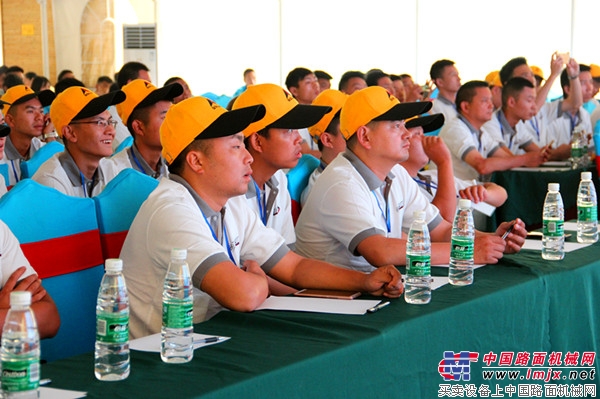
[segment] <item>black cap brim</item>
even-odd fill
[[[242,132],[248,125],[261,119],[265,116],[266,110],[265,105],[259,104],[230,111],[223,113],[196,137],[196,140],[203,139],[209,139],[228,136]]]
[[[20,98],[16,101],[11,104],[7,103],[8,102],[3,102],[2,106],[5,104],[12,105],[16,105],[24,103],[32,99],[37,97],[43,107],[50,105],[53,101],[56,95],[52,90],[44,90],[42,91],[28,94]]]
[[[444,123],[445,119],[444,115],[440,113],[436,114],[423,116],[409,120],[405,125],[406,129],[421,126],[423,129],[424,133],[432,132],[442,127]]]
[[[92,117],[97,115],[107,110],[109,106],[118,104],[124,101],[126,97],[125,93],[119,89],[118,91],[110,92],[108,93],[93,99],[76,115],[72,119],[73,121],[86,118]]]
[[[296,129],[308,128],[318,123],[322,119],[324,115],[331,111],[333,107],[326,106],[306,105],[298,104],[282,117],[270,124],[267,128]]]
[[[160,101],[172,101],[176,97],[183,93],[183,86],[178,83],[173,83],[153,91],[137,105],[134,109],[135,110],[149,106],[153,105]]]
[[[0,138],[8,136],[11,130],[9,126],[5,124],[0,124]]]
[[[432,102],[428,101],[421,102],[417,102],[401,103],[396,105],[389,110],[383,114],[371,120],[375,121],[398,121],[407,119],[421,114],[428,111],[432,106]]]

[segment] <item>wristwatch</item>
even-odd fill
[[[55,130],[47,133],[45,133],[42,136],[42,137],[44,140],[44,141],[50,138],[57,138],[59,137],[57,132]]]

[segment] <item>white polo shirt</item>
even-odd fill
[[[466,119],[460,115],[446,123],[442,128],[439,135],[443,140],[449,149],[452,157],[453,168],[455,177],[465,180],[481,180],[477,171],[466,162],[464,160],[465,155],[475,148],[485,159],[491,156],[502,146],[502,143],[496,140],[488,133],[484,130],[477,131]]]
[[[497,109],[493,114],[491,119],[483,125],[481,129],[484,130],[492,136],[496,141],[501,142],[514,154],[516,155],[525,153],[524,148],[531,144],[533,140],[530,133],[524,131],[519,129],[513,129],[509,124],[502,109]]]
[[[55,154],[43,163],[32,177],[33,180],[43,185],[54,188],[67,195],[84,198],[89,197],[93,197],[101,193],[105,187],[120,171],[113,162],[104,158],[100,160],[98,168],[93,179],[87,179],[80,171],[75,162],[67,150]]]
[[[0,164],[8,164],[8,173],[9,177],[8,186],[13,186],[21,180],[21,174],[20,163],[23,161],[29,160],[45,143],[36,137],[32,138],[30,148],[27,156],[23,157],[16,149],[12,143],[9,135],[6,139],[4,151],[4,157],[0,160]]]
[[[315,183],[317,179],[323,172],[326,166],[324,162],[320,160],[320,165],[313,171],[309,177],[307,184],[303,191],[301,195],[301,206],[304,207],[311,190]]]
[[[367,260],[356,252],[357,245],[371,235],[381,235],[392,238],[402,238],[402,231],[408,232],[414,210],[425,210],[427,223],[430,230],[434,229],[442,220],[437,208],[430,203],[403,167],[397,164],[387,176],[392,181],[388,199],[389,215],[386,209],[386,203],[383,192],[385,185],[351,150],[348,149],[328,165],[316,182],[296,224],[296,252],[304,256],[325,261],[351,269],[367,272],[375,270]]]
[[[445,121],[448,121],[456,117],[458,114],[455,103],[449,100],[444,97],[438,95],[438,97],[433,100],[432,108],[430,109],[429,114],[441,113],[445,116]]]
[[[26,266],[26,270],[19,280],[23,279],[28,276],[33,274],[37,274],[24,255],[17,239],[7,225],[2,221],[0,221],[0,279],[1,287],[4,287],[9,277],[13,274],[15,270],[22,266]]]
[[[555,148],[560,145],[565,144],[570,144],[573,129],[577,126],[582,127],[587,134],[593,132],[589,113],[581,106],[574,118],[568,113],[561,111],[561,105],[563,100],[558,100],[548,103],[546,102],[538,114],[543,113],[543,117],[546,121],[547,137],[549,141],[554,140],[553,148]],[[592,140],[589,147],[593,147],[594,144]]]
[[[254,180],[249,181],[247,194],[231,198],[230,203],[243,202],[257,213],[260,220],[266,219],[266,226],[272,228],[285,238],[287,244],[293,246],[296,240],[291,209],[291,198],[287,186],[287,178],[283,170],[279,170],[266,182],[264,191],[259,188],[255,184]]]
[[[131,147],[121,151],[109,158],[115,165],[116,168],[120,171],[129,168],[131,168],[146,175],[156,179],[163,177],[168,177],[169,174],[166,162],[162,156],[159,161],[158,168],[158,172],[153,170],[140,153],[134,143]]]
[[[194,323],[202,322],[224,308],[199,288],[206,273],[216,264],[233,259],[238,268],[246,260],[256,260],[267,274],[289,251],[283,238],[273,230],[263,226],[256,213],[251,211],[244,202],[228,202],[223,213],[213,211],[182,178],[172,174],[170,178],[162,178],[157,187],[142,205],[129,230],[120,255],[124,263],[123,271],[127,284],[130,301],[130,334],[134,338],[160,332],[162,323],[162,296],[164,280],[170,260],[170,253],[173,248],[187,248],[187,260],[193,280],[194,312]],[[212,229],[219,240],[214,239]]]

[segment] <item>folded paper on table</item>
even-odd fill
[[[525,249],[541,251],[542,249],[542,241],[540,240],[526,239],[522,249]],[[566,253],[580,249],[588,246],[592,244],[585,244],[573,242],[565,242],[564,249]]]
[[[303,297],[286,297],[270,296],[255,310],[278,310],[297,311],[340,314],[361,315],[366,314],[367,310],[382,301],[379,300],[365,300],[355,299],[350,301],[342,299],[309,298]]]
[[[39,391],[40,393],[40,399],[72,399],[83,398],[87,396],[87,392],[81,391],[76,391],[66,390],[54,388],[44,387],[40,387]]]
[[[161,333],[158,333],[148,336],[136,339],[130,341],[130,349],[139,351],[160,353],[161,349]],[[229,337],[218,336],[219,340],[215,342],[208,342],[210,343],[201,342],[203,339],[215,337],[214,336],[195,333],[193,335],[194,346],[194,350],[204,346],[207,346],[220,343],[230,339]]]

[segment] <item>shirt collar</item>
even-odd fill
[[[178,183],[184,186],[188,191],[201,211],[207,219],[215,216],[219,217],[221,216],[221,212],[214,211],[198,194],[189,184],[185,179],[178,175],[174,174],[170,174],[169,179]]]
[[[459,120],[461,120],[467,127],[470,131],[472,133],[478,135],[480,134],[480,131],[475,128],[474,127],[463,115],[459,114],[457,116]]]
[[[104,177],[102,171],[100,167],[97,168],[92,180],[86,178],[82,173],[66,148],[58,157],[59,162],[65,171],[68,178],[74,187],[78,187],[82,185],[82,175],[83,177],[83,182],[87,183],[94,180],[103,181]]]
[[[498,109],[496,112],[496,117],[499,123],[500,123],[502,134],[507,133],[509,133],[510,136],[514,136],[516,133],[515,129],[512,128],[508,122],[506,118],[505,114],[502,109]]]
[[[127,153],[131,163],[135,167],[133,168],[141,167],[143,173],[154,178],[158,178],[162,176],[167,176],[167,166],[165,161],[163,157],[161,156],[158,162],[158,171],[153,170],[146,161],[141,154],[134,143],[131,147],[127,149]]]
[[[386,183],[377,177],[377,175],[354,153],[353,153],[348,147],[342,155],[346,158],[364,180],[368,186],[369,190],[373,190],[385,186]],[[393,180],[396,176],[390,171],[387,175],[387,177]]]
[[[446,105],[452,106],[455,107],[455,103],[452,101],[438,94],[437,98],[436,99],[440,101]]]
[[[18,159],[24,162],[25,158],[25,157],[21,156],[21,155],[13,145],[9,135],[6,139],[4,148],[5,158],[8,160],[14,160]]]
[[[258,197],[256,190],[256,188],[259,186],[255,184],[253,177],[250,182],[248,184],[248,189],[246,193],[246,198],[250,199],[251,198]],[[272,190],[277,187],[278,187],[279,183],[275,176],[273,175],[268,181],[267,179],[266,186],[267,186]]]

